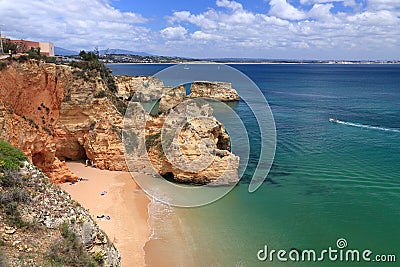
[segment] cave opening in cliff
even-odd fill
[[[60,160],[69,161],[84,161],[88,158],[87,157],[86,151],[83,145],[81,145],[78,141],[74,140],[69,140],[66,142],[57,144],[57,148],[56,155]]]
[[[165,180],[166,180],[170,182],[175,182],[173,173],[171,172],[167,172],[161,175]]]

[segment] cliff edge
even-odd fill
[[[94,68],[85,70],[68,66],[52,64],[34,60],[29,60],[25,62],[12,62],[0,71],[0,137],[6,140],[24,152],[34,164],[40,168],[56,183],[76,180],[77,176],[70,172],[62,160],[91,160],[98,168],[112,170],[126,170],[121,141],[121,130],[123,118],[121,114],[117,109],[125,107],[110,90],[107,81],[99,68]]]
[[[24,154],[0,139],[0,244],[0,266],[121,266],[121,258],[119,253],[106,235],[99,227],[84,208],[56,185],[50,182],[45,175],[28,161]]]
[[[229,138],[222,124],[216,120],[209,106],[193,108],[198,111],[207,110],[208,121],[203,122],[198,120],[192,121],[184,128],[172,145],[181,147],[182,154],[170,153],[170,158],[166,157],[161,145],[161,133],[166,119],[173,110],[177,111],[181,103],[191,98],[207,96],[225,101],[238,100],[237,92],[228,83],[210,82],[196,82],[192,84],[192,93],[187,97],[184,85],[174,88],[166,87],[160,79],[154,77],[112,76],[110,71],[99,61],[80,62],[70,66],[53,64],[35,60],[10,62],[0,70],[0,136],[25,153],[32,162],[46,173],[53,182],[58,183],[75,180],[79,178],[69,170],[65,164],[64,160],[90,160],[97,168],[110,170],[127,171],[124,147],[122,140],[123,117],[127,104],[132,98],[142,101],[159,101],[158,111],[149,117],[146,132],[146,147],[152,164],[158,173],[167,177],[171,176],[176,182],[203,184],[217,181],[221,184],[235,183],[238,179],[237,173],[239,158],[230,152]],[[179,164],[171,164],[171,160],[176,163],[190,161],[198,162],[203,153],[197,149],[205,137],[213,142],[212,156],[206,160],[211,163],[199,171],[193,166],[193,170],[186,168],[180,171]],[[139,167],[144,164],[138,157],[135,162]],[[229,174],[221,178],[222,173]]]

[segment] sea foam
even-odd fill
[[[400,133],[400,129],[389,128],[377,126],[368,125],[356,123],[343,121],[339,120],[334,121],[339,124],[356,127],[369,129],[373,130],[377,130],[384,131]]]

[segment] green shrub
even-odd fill
[[[30,224],[24,221],[21,217],[21,215],[18,209],[18,203],[16,202],[10,202],[6,204],[4,209],[5,211],[6,216],[5,221],[6,221],[8,225],[13,226],[19,228],[27,227],[31,225]]]
[[[56,63],[56,58],[54,57],[46,57],[44,58],[46,63]]]
[[[6,40],[3,43],[3,49],[5,53],[9,53],[10,49],[11,51],[11,53],[14,54],[17,52],[17,44],[15,43],[10,42],[12,41]]]
[[[156,147],[160,148],[162,144],[161,141],[161,131],[147,136],[146,135],[145,145],[147,150],[148,150],[152,147],[156,146]]]
[[[96,266],[96,264],[91,258],[83,246],[79,241],[75,234],[69,228],[68,224],[65,222],[60,225],[60,232],[63,239],[54,241],[50,246],[46,254],[46,258],[50,261],[52,265],[61,266]]]
[[[100,264],[102,264],[104,261],[104,256],[101,252],[97,252],[92,255],[92,256],[94,260]]]
[[[77,240],[74,232],[70,231],[68,224],[65,222],[63,222],[60,226],[60,230],[61,236],[71,242],[75,242]]]
[[[9,169],[5,169],[0,179],[0,185],[4,188],[8,188],[19,187],[22,183],[22,181],[18,173],[14,170]]]
[[[5,170],[16,170],[20,169],[23,165],[23,161],[27,161],[28,160],[26,156],[19,150],[15,148],[5,141],[0,139],[0,172],[2,172]]]
[[[28,193],[25,189],[21,188],[14,188],[10,190],[9,190],[6,192],[0,192],[0,204],[5,206],[12,202],[19,203],[24,203],[28,202],[30,198]]]
[[[40,52],[40,48],[34,49],[36,48],[31,47],[31,48],[28,52],[28,58],[31,59],[35,59],[40,60],[41,58]]]

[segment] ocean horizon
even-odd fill
[[[301,255],[304,251],[315,250],[318,256],[324,249],[371,251],[374,261],[367,264],[380,265],[375,256],[400,256],[400,163],[400,65],[252,64],[231,64],[230,66],[244,73],[258,86],[270,105],[276,124],[277,144],[274,162],[270,172],[261,187],[255,193],[249,193],[248,186],[256,167],[260,144],[256,122],[250,109],[242,100],[231,107],[244,122],[249,134],[251,145],[249,164],[239,184],[223,198],[206,206],[195,208],[176,208],[154,201],[149,205],[149,221],[153,234],[145,247],[146,257],[157,256],[170,266],[365,266],[366,261],[346,261],[340,258],[333,260],[326,256],[323,260],[293,261],[282,261],[268,257],[262,260],[265,249],[274,250],[295,251]],[[109,64],[114,75],[152,75],[172,65],[166,64]],[[385,262],[384,266],[396,266],[396,262]]]

